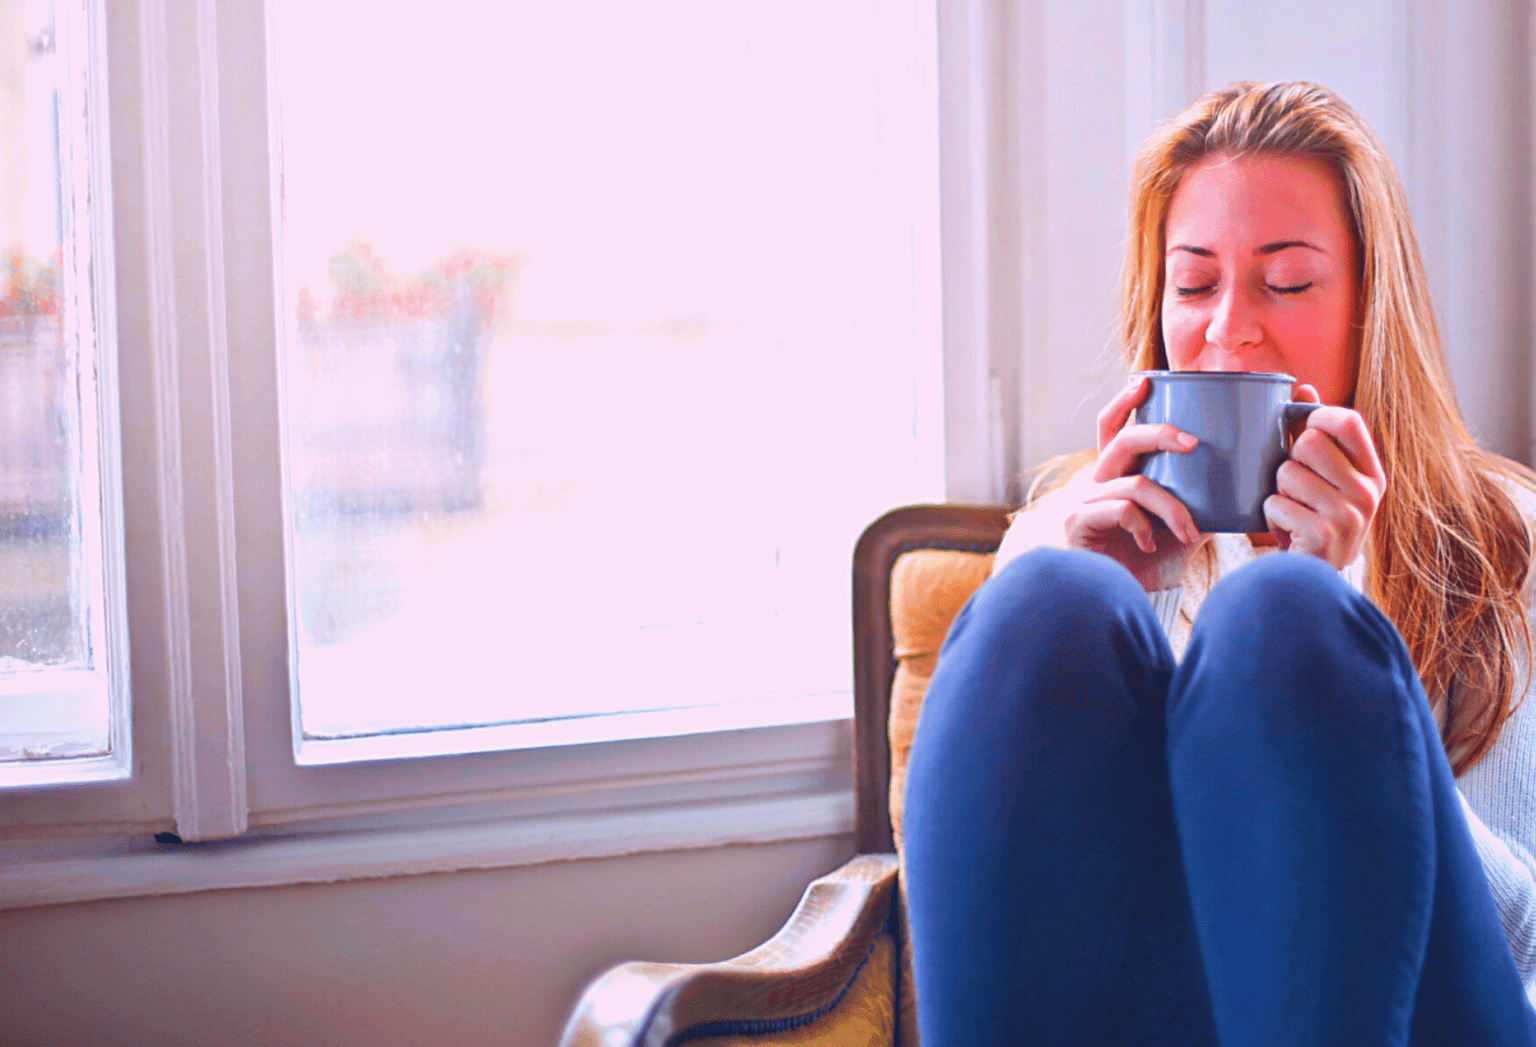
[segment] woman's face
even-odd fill
[[[1357,317],[1359,295],[1358,254],[1342,189],[1333,170],[1319,159],[1278,157],[1229,158],[1217,156],[1203,161],[1186,175],[1172,199],[1166,223],[1165,285],[1161,325],[1170,367],[1175,370],[1283,372],[1314,386],[1325,404],[1352,406],[1359,348]]]

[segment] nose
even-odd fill
[[[1219,358],[1229,365],[1220,369],[1250,370],[1249,360],[1261,346],[1264,339],[1264,332],[1249,294],[1235,281],[1222,290],[1216,301],[1205,332],[1207,351],[1214,347]]]

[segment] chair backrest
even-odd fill
[[[856,848],[859,853],[895,851],[889,808],[891,760],[888,726],[892,688],[896,667],[891,614],[891,571],[901,554],[918,549],[943,549],[985,553],[995,552],[1007,525],[1008,508],[1000,505],[913,505],[882,515],[864,531],[854,550],[853,570],[856,828]]]

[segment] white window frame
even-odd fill
[[[47,668],[0,677],[0,701],[13,705],[13,719],[25,708],[34,724],[18,726],[17,733],[47,735],[62,723],[76,726],[58,734],[83,741],[96,735],[94,706],[106,704],[109,752],[95,757],[8,763],[0,773],[0,786],[36,782],[107,783],[132,777],[131,701],[124,602],[119,423],[116,397],[115,306],[110,227],[111,213],[105,123],[95,119],[71,124],[69,114],[95,111],[106,92],[98,79],[104,45],[101,20],[89,5],[64,1],[56,5],[54,35],[55,61],[62,64],[58,161],[61,174],[62,336],[81,376],[79,514],[86,641],[91,650],[90,667]],[[85,259],[80,259],[80,244],[86,244]]]
[[[143,894],[522,864],[646,851],[838,835],[852,832],[851,725],[846,715],[759,726],[743,721],[705,732],[536,748],[335,764],[300,764],[295,758],[291,695],[285,570],[273,236],[275,123],[266,111],[272,62],[270,4],[257,0],[93,0],[108,76],[112,224],[123,453],[123,500],[132,671],[134,760],[131,779],[88,786],[7,790],[0,828],[0,908]],[[914,222],[913,289],[939,286],[937,140],[932,162],[901,191],[932,199],[932,222]],[[911,337],[934,348],[916,423],[941,427],[944,410],[939,308],[936,295]],[[933,67],[893,69],[902,104],[937,125],[937,84]],[[919,3],[910,31],[922,53],[936,54],[934,7]],[[220,844],[178,847],[152,843],[155,832]]]

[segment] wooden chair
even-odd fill
[[[688,1041],[700,1047],[774,1047],[804,1044],[916,1045],[916,1028],[898,882],[897,833],[893,833],[893,796],[897,825],[906,745],[944,633],[968,593],[985,578],[1006,525],[1006,509],[998,506],[929,505],[895,509],[869,526],[856,545],[853,566],[856,830],[857,858],[810,884],[794,913],[775,937],[739,957],[711,964],[624,963],[602,974],[580,998],[562,1036],[561,1047],[669,1047]],[[897,787],[892,789],[892,737],[897,743]]]

